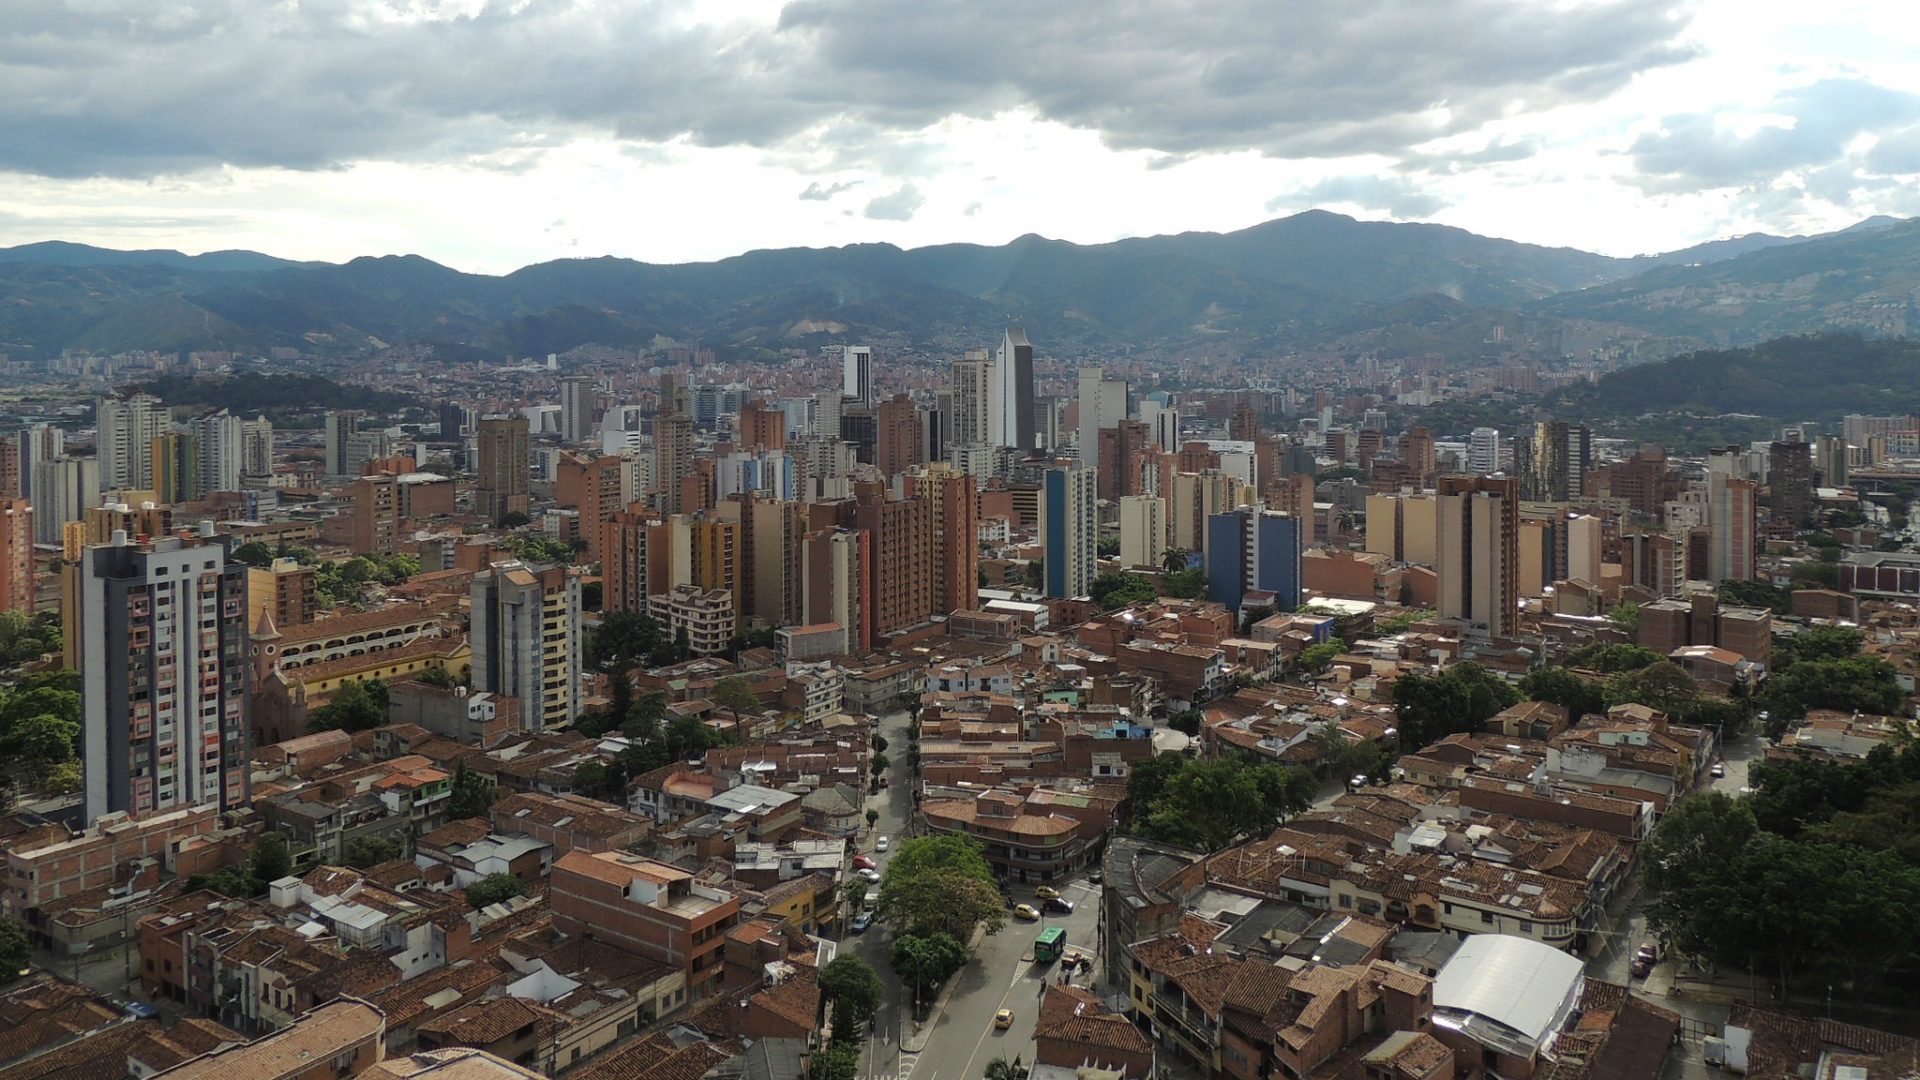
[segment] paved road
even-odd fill
[[[1071,916],[1048,916],[1037,922],[1010,921],[1004,930],[983,940],[973,963],[959,975],[942,1011],[917,1035],[910,1014],[910,991],[891,970],[892,928],[878,923],[864,934],[845,934],[840,947],[869,961],[883,982],[883,998],[864,1049],[861,1076],[921,1080],[964,1080],[981,1076],[987,1063],[998,1057],[1033,1061],[1032,1033],[1042,978],[1058,978],[1058,964],[1037,968],[1031,961],[1033,940],[1047,927],[1066,926],[1069,947],[1092,953],[1098,920],[1098,888],[1081,880],[1059,886],[1076,908]],[[911,782],[907,764],[909,714],[902,712],[882,716],[880,730],[889,743],[891,786],[868,800],[882,814],[872,833],[861,836],[858,849],[873,856],[884,873],[890,854],[873,851],[876,836],[886,835],[894,846],[902,839],[912,818]],[[1001,1008],[1013,1009],[1016,1022],[1004,1032],[993,1029],[994,1014]],[[1015,888],[1014,899],[1039,906],[1029,885]],[[902,1037],[920,1049],[917,1053],[905,1052]]]

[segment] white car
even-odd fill
[[[878,884],[882,879],[882,875],[877,870],[869,868],[864,868],[857,871],[857,875],[872,884]]]
[[[1726,777],[1726,768],[1723,763],[1715,762],[1710,766],[1710,774],[1712,778],[1718,779]]]
[[[874,850],[877,852],[885,852],[889,850],[890,842],[889,837],[885,835],[881,835],[876,839]]]

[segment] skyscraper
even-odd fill
[[[986,349],[971,349],[964,358],[953,365],[951,387],[953,414],[951,424],[953,445],[959,447],[981,446],[995,443],[998,431],[997,412],[996,364]]]
[[[33,509],[30,502],[22,498],[0,498],[0,612],[15,611],[31,615],[35,601],[35,580],[33,556],[34,536]]]
[[[1439,612],[1442,617],[1462,620],[1474,636],[1511,639],[1517,628],[1519,592],[1519,544],[1518,483],[1510,477],[1442,476],[1435,501],[1437,522],[1435,552]]]
[[[157,437],[151,444],[150,488],[163,503],[177,503],[194,501],[202,497],[203,491],[200,484],[198,437],[190,432],[170,432]]]
[[[1045,594],[1052,597],[1073,598],[1088,595],[1096,573],[1097,549],[1097,505],[1095,474],[1081,465],[1060,465],[1048,469],[1043,478],[1040,537],[1044,563]]]
[[[514,560],[494,564],[475,577],[470,592],[474,689],[518,698],[524,723],[533,731],[578,718],[582,639],[579,578],[564,567],[530,565]]]
[[[877,402],[872,379],[873,351],[869,346],[844,346],[842,355],[843,375],[842,396],[861,408],[873,408]]]
[[[188,426],[195,439],[197,483],[202,493],[240,490],[240,480],[245,460],[246,422],[222,408],[192,421]]]
[[[1500,471],[1500,434],[1497,428],[1477,427],[1470,433],[1466,466],[1470,473],[1484,475]]]
[[[1118,499],[1122,565],[1130,567],[1159,567],[1166,548],[1166,521],[1165,502],[1155,495],[1128,495]]]
[[[1750,580],[1756,576],[1757,516],[1757,481],[1734,475],[1724,469],[1721,458],[1710,455],[1707,485],[1709,546],[1706,560],[1708,575],[1715,582],[1727,580]]]
[[[1770,444],[1767,480],[1769,489],[1770,521],[1775,527],[1797,529],[1811,520],[1815,504],[1813,446],[1805,441],[1778,441]]]
[[[57,457],[37,462],[34,467],[32,483],[36,542],[46,544],[60,543],[64,524],[82,520],[87,510],[98,505],[102,497],[101,466],[97,458],[89,457],[77,458]]]
[[[909,474],[907,485],[909,495],[930,502],[932,511],[934,586],[934,613],[942,615],[974,608],[978,602],[979,542],[978,484],[974,478],[946,464],[935,464],[919,475]]]
[[[1166,453],[1173,454],[1179,451],[1181,442],[1180,421],[1180,411],[1174,407],[1150,398],[1141,402],[1139,408],[1140,419],[1148,425],[1150,438]]]
[[[595,382],[591,377],[575,375],[563,378],[560,383],[561,411],[561,438],[569,445],[577,444],[592,438],[597,430],[599,395]]]
[[[100,461],[101,483],[108,489],[150,489],[153,483],[151,450],[154,440],[167,432],[169,425],[168,411],[157,398],[144,394],[135,394],[125,399],[101,398],[96,400],[97,455]]]
[[[883,475],[889,478],[905,473],[912,467],[925,462],[923,455],[925,436],[917,406],[906,394],[896,394],[893,398],[881,403],[876,410],[876,436],[875,463]]]
[[[1078,420],[1079,460],[1082,465],[1097,471],[1101,467],[1099,433],[1104,429],[1114,427],[1127,417],[1127,382],[1104,378],[1102,369],[1096,367],[1080,368],[1078,383]]]
[[[653,422],[653,435],[655,463],[653,473],[657,495],[656,508],[667,514],[681,513],[683,509],[683,483],[693,468],[694,420],[689,410],[685,389],[670,372],[661,376],[660,405]]]
[[[999,427],[995,442],[1024,451],[1037,448],[1038,425],[1036,393],[1033,369],[1033,348],[1022,328],[1011,327],[1006,330],[995,365],[995,380],[998,388],[996,414]]]
[[[85,548],[79,581],[81,590],[84,794],[85,817],[90,822],[109,812],[126,812],[135,817],[204,804],[235,810],[248,803],[246,566],[227,562],[225,547],[208,536],[156,538],[136,546],[121,530],[105,544]]]
[[[473,511],[492,524],[498,524],[509,514],[528,514],[530,507],[530,486],[529,463],[531,451],[531,436],[527,420],[522,416],[490,416],[480,420],[476,432],[477,476],[473,493]]]
[[[1205,567],[1208,598],[1238,614],[1249,592],[1271,593],[1279,610],[1292,611],[1300,606],[1302,537],[1299,519],[1287,513],[1250,507],[1243,507],[1209,517],[1207,525],[1209,537]]]
[[[1520,497],[1527,500],[1565,502],[1582,494],[1584,477],[1591,464],[1591,431],[1585,426],[1556,421],[1538,423],[1531,432],[1515,436],[1513,443],[1513,470],[1520,483]]]
[[[358,467],[349,461],[349,439],[358,429],[362,415],[359,411],[342,410],[327,413],[325,417],[325,461],[324,468],[327,475],[339,477],[357,475]]]
[[[262,416],[242,423],[241,474],[243,478],[259,478],[263,480],[272,474],[274,465],[273,427],[271,421]]]

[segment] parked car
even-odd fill
[[[857,870],[876,869],[878,864],[870,857],[866,855],[856,855],[852,861],[853,868]]]
[[[1658,951],[1652,943],[1643,943],[1638,949],[1631,962],[1630,969],[1633,975],[1639,977],[1644,977],[1649,974],[1659,959]]]
[[[872,916],[868,911],[862,910],[855,915],[851,923],[851,930],[856,934],[865,932],[872,925]]]
[[[1087,875],[1087,881],[1092,884],[1098,885],[1103,883],[1104,879],[1104,875],[1103,870],[1096,868]]]
[[[1034,921],[1040,919],[1040,912],[1031,905],[1022,903],[1015,906],[1012,913],[1015,918],[1028,921]]]
[[[889,837],[885,835],[881,835],[876,839],[874,851],[883,853],[889,850],[890,842]]]
[[[1009,1029],[1013,1021],[1014,1015],[1012,1010],[1004,1008],[996,1011],[994,1022],[995,1030],[1004,1030]]]
[[[1369,777],[1365,774],[1355,774],[1348,780],[1348,787],[1350,791],[1357,791],[1366,787],[1370,782]]]
[[[1712,778],[1718,779],[1726,777],[1726,768],[1723,762],[1714,762],[1710,768],[1710,774]]]
[[[1042,903],[1042,910],[1049,913],[1066,914],[1071,914],[1074,909],[1073,903],[1063,898],[1056,896],[1045,899]]]
[[[1035,895],[1040,899],[1044,900],[1056,898],[1061,895],[1058,890],[1050,886],[1043,885],[1035,888]]]
[[[882,880],[882,876],[876,869],[870,868],[863,868],[857,871],[857,875],[870,883],[877,884]]]

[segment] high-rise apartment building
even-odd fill
[[[328,476],[343,477],[358,475],[359,469],[350,459],[350,437],[358,431],[363,414],[353,409],[327,412],[324,420],[325,458],[324,471]]]
[[[754,453],[766,453],[784,451],[787,444],[787,417],[783,410],[769,407],[758,397],[744,403],[738,417],[736,445],[742,450]]]
[[[1147,425],[1149,437],[1167,454],[1177,454],[1181,445],[1181,415],[1178,409],[1153,398],[1141,400],[1139,407],[1139,419]]]
[[[240,490],[245,460],[247,422],[222,408],[195,420],[186,425],[195,439],[197,480],[200,491],[206,494],[215,492]]]
[[[563,378],[560,382],[561,414],[561,438],[567,445],[576,445],[593,438],[598,429],[600,396],[595,380],[588,376],[575,375]]]
[[[1051,597],[1074,598],[1088,595],[1097,570],[1097,505],[1095,474],[1081,465],[1058,465],[1047,470],[1042,480],[1040,537],[1044,563],[1045,594]]]
[[[588,562],[600,559],[603,539],[602,525],[620,512],[626,463],[623,458],[613,455],[592,456],[563,450],[556,465],[554,500],[558,507],[577,511],[580,516],[581,537],[586,541]]]
[[[865,614],[866,600],[863,590],[868,579],[870,535],[861,530],[834,528],[813,531],[803,536],[799,580],[796,587],[804,625],[836,624],[844,630],[847,651],[862,653],[872,650],[871,619]]]
[[[263,481],[273,473],[274,462],[273,424],[263,416],[242,422],[241,433],[241,478],[257,478]]]
[[[579,717],[582,645],[580,579],[565,567],[532,565],[513,560],[494,564],[476,576],[470,590],[472,666],[475,689],[518,699],[524,723],[534,731]]]
[[[20,444],[14,437],[0,438],[0,499],[29,497],[30,478],[22,473]]]
[[[979,545],[978,483],[973,477],[945,464],[936,464],[917,474],[909,474],[906,484],[908,496],[928,501],[932,513],[934,614],[946,615],[956,611],[973,609],[978,603]]]
[[[1128,417],[1128,387],[1125,381],[1105,378],[1102,369],[1095,367],[1080,368],[1078,380],[1078,440],[1080,464],[1097,472],[1103,464],[1100,457],[1100,431],[1117,425]]]
[[[1797,529],[1811,522],[1815,506],[1815,482],[1813,448],[1808,442],[1774,442],[1770,445],[1767,484],[1769,492],[1769,519],[1776,528]]]
[[[1037,401],[1033,367],[1034,349],[1022,328],[1011,327],[1006,330],[994,367],[997,396],[996,416],[998,428],[994,442],[1023,451],[1035,449],[1038,445]]]
[[[1209,540],[1205,565],[1209,599],[1239,613],[1249,593],[1272,594],[1274,606],[1285,612],[1299,608],[1303,543],[1299,520],[1290,514],[1253,507],[1243,507],[1208,518]]]
[[[951,441],[956,447],[974,447],[995,444],[999,428],[996,366],[988,349],[970,349],[963,359],[953,364],[950,394],[952,402]]]
[[[1169,546],[1204,555],[1208,541],[1207,520],[1216,514],[1223,513],[1242,505],[1239,484],[1216,468],[1197,472],[1182,471],[1173,475],[1168,510]]]
[[[658,414],[653,421],[654,457],[654,482],[656,486],[656,507],[664,513],[681,513],[684,507],[684,483],[693,470],[694,448],[694,423],[692,415],[681,411]]]
[[[1515,436],[1513,443],[1514,472],[1520,483],[1521,499],[1563,502],[1582,495],[1585,476],[1591,465],[1591,431],[1583,425],[1555,421],[1538,423],[1531,432]]]
[[[1710,536],[1706,569],[1712,581],[1749,580],[1756,576],[1757,536],[1757,502],[1758,482],[1723,471],[1712,458],[1707,477],[1707,525]]]
[[[169,412],[159,399],[146,394],[135,394],[125,399],[101,398],[96,400],[97,456],[100,462],[101,482],[108,489],[150,490],[153,484],[151,451],[155,439],[166,433],[169,427]]]
[[[1508,477],[1442,476],[1436,498],[1436,574],[1440,616],[1463,621],[1472,635],[1509,640],[1517,630],[1519,594],[1519,504],[1517,480]]]
[[[37,493],[33,486],[37,468],[41,463],[61,458],[65,455],[63,429],[45,423],[29,424],[13,441],[18,451],[20,496],[37,502]]]
[[[473,512],[495,525],[510,514],[528,514],[530,507],[530,477],[531,435],[527,420],[522,416],[491,416],[480,419],[476,430],[477,474],[473,495]]]
[[[18,612],[31,615],[35,606],[35,578],[33,557],[34,529],[32,504],[26,498],[0,498],[0,612]]]
[[[644,501],[633,501],[601,527],[600,559],[603,588],[602,605],[605,612],[645,613],[648,609],[650,543],[655,530],[662,522],[661,516]]]
[[[873,383],[873,350],[867,346],[844,346],[842,352],[842,363],[843,373],[842,396],[857,407],[871,409],[876,405],[876,395]]]
[[[1496,428],[1482,426],[1473,429],[1469,437],[1466,465],[1468,472],[1476,474],[1490,474],[1500,470],[1500,433]]]
[[[869,535],[863,614],[868,621],[867,636],[874,640],[928,623],[936,612],[934,515],[932,500],[920,498],[890,499],[885,485],[876,481],[856,481],[851,524]]]
[[[1686,537],[1658,532],[1628,533],[1621,537],[1623,577],[1627,582],[1651,590],[1660,598],[1680,596],[1687,579],[1688,552]]]
[[[89,823],[112,811],[141,816],[212,804],[224,811],[243,808],[248,802],[246,566],[226,561],[227,549],[209,536],[156,538],[137,544],[118,531],[108,543],[84,548],[80,575],[83,711],[84,811]]]
[[[395,554],[400,530],[399,485],[394,474],[383,473],[359,477],[352,483],[353,552],[358,555],[369,555],[383,558]]]
[[[61,543],[63,525],[80,521],[88,509],[100,503],[102,493],[101,466],[97,457],[76,458],[57,457],[35,463],[32,479],[36,542],[46,544]]]
[[[875,416],[877,430],[876,435],[875,463],[885,477],[891,478],[905,473],[913,467],[924,463],[925,436],[919,409],[907,394],[898,394],[878,406]]]
[[[199,500],[204,495],[200,483],[198,440],[194,434],[187,432],[170,432],[153,439],[150,450],[151,462],[150,466],[151,488],[160,501],[174,504]]]
[[[1368,552],[1385,555],[1398,561],[1429,566],[1436,564],[1437,505],[1432,494],[1404,492],[1397,494],[1371,494],[1366,499],[1366,548]]]
[[[1166,504],[1160,497],[1147,495],[1129,495],[1118,499],[1120,533],[1120,560],[1125,567],[1160,567],[1166,548]]]
[[[1278,477],[1266,485],[1264,500],[1268,508],[1292,515],[1297,520],[1300,533],[1300,541],[1303,547],[1310,546],[1316,541],[1316,485],[1313,475],[1306,473],[1295,473]]]
[[[257,626],[263,613],[269,615],[276,627],[284,629],[312,623],[318,612],[317,575],[314,566],[303,566],[292,558],[276,558],[266,567],[250,567],[247,572],[247,611],[246,622],[249,627]]]

